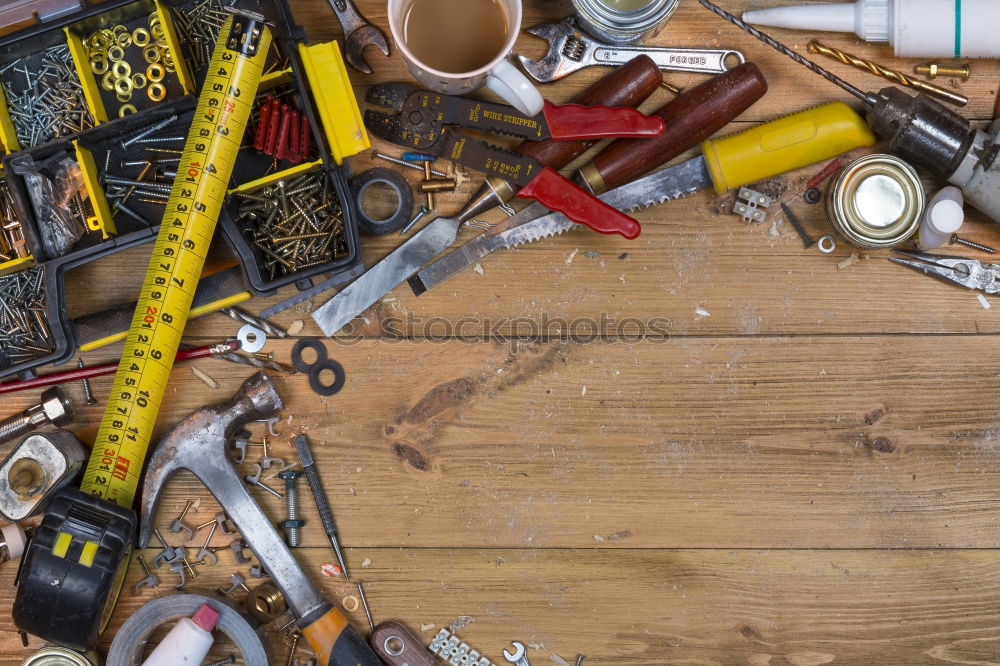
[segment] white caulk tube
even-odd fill
[[[942,189],[931,198],[927,205],[921,222],[917,244],[919,249],[927,251],[949,244],[951,236],[959,230],[964,221],[963,197],[961,191],[957,187],[949,186]]]
[[[212,633],[220,614],[207,603],[200,607],[192,618],[181,618],[142,664],[142,666],[178,666],[184,664],[195,666],[202,664],[214,641]]]
[[[1000,58],[1000,39],[996,39],[996,26],[1000,24],[1000,0],[964,0],[957,2],[938,0],[859,0],[853,3],[813,4],[782,7],[744,12],[741,18],[748,23],[767,26],[818,31],[853,32],[866,41],[892,43],[897,57],[950,58]]]

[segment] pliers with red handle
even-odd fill
[[[578,105],[555,106],[547,102],[541,114],[533,117],[524,116],[509,106],[431,92],[406,83],[392,83],[373,86],[367,96],[367,102],[397,111],[391,114],[368,110],[365,114],[365,125],[371,133],[390,142],[450,160],[471,168],[504,178],[520,186],[517,197],[535,199],[550,209],[564,214],[575,222],[586,225],[601,233],[618,233],[630,239],[637,237],[641,230],[637,221],[586,192],[550,168],[544,167],[533,158],[508,151],[476,138],[452,132],[445,125],[455,125],[532,140],[570,140],[618,137],[647,138],[658,136],[665,128],[662,118],[645,116],[632,108],[591,107]]]

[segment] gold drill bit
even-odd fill
[[[887,79],[904,86],[916,89],[950,102],[959,106],[964,106],[969,102],[968,98],[933,84],[915,79],[900,71],[888,69],[869,60],[859,58],[853,55],[840,50],[826,46],[817,40],[811,40],[807,47],[810,53],[821,54]]]

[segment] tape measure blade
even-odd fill
[[[80,489],[130,508],[137,492],[141,470],[194,296],[221,209],[235,160],[247,126],[270,43],[270,30],[258,19],[235,13],[225,20],[198,103],[145,277],[109,399]]]

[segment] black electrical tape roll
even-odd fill
[[[181,593],[157,598],[147,603],[129,617],[115,635],[106,659],[106,666],[135,666],[142,663],[147,641],[161,625],[194,615],[198,608],[207,603],[220,614],[215,630],[225,634],[232,644],[241,651],[243,665],[249,666],[269,666],[268,652],[260,635],[243,615],[217,596],[200,593],[185,594]]]
[[[402,229],[409,220],[413,205],[413,195],[408,182],[400,173],[384,168],[372,168],[360,174],[352,180],[350,186],[358,217],[358,224],[361,232],[370,235],[385,235]],[[379,184],[386,185],[395,193],[397,204],[395,212],[386,219],[378,220],[372,218],[366,210],[364,205],[366,192],[371,187]]]

